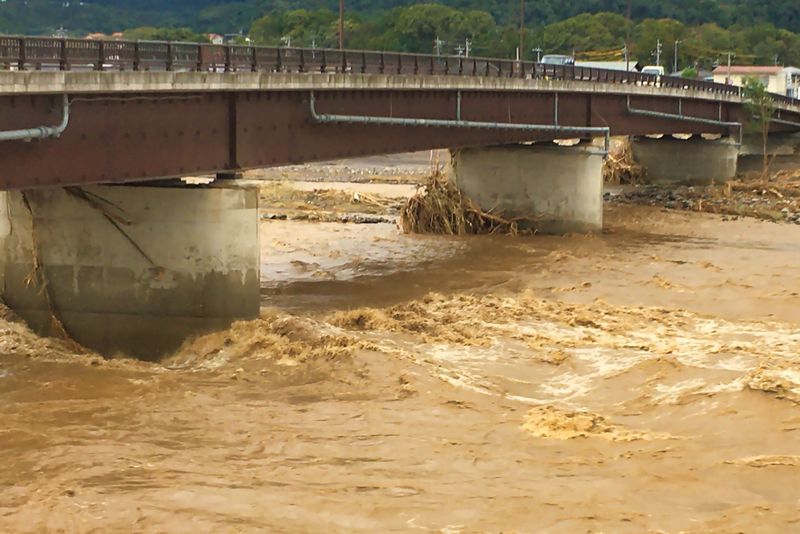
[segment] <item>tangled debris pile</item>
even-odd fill
[[[505,234],[516,235],[529,232],[529,230],[520,231],[520,223],[529,223],[533,226],[534,220],[527,217],[507,218],[502,215],[483,210],[462,193],[463,192],[438,169],[432,172],[425,183],[419,187],[416,194],[410,198],[401,212],[400,220],[402,229],[406,233],[454,235],[483,234]]]
[[[768,221],[800,224],[800,172],[791,173],[783,172],[775,176],[771,181],[746,179],[734,181],[721,185],[699,186],[666,186],[650,185],[640,186],[617,195],[606,194],[606,200],[623,204],[642,204],[666,208],[719,214],[735,218],[742,217],[751,217]]]
[[[634,158],[631,144],[628,140],[618,145],[610,151],[603,167],[603,177],[604,183],[612,185],[634,185],[642,182],[646,174],[646,169],[637,163]]]

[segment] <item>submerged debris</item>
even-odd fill
[[[500,213],[493,213],[482,209],[464,194],[444,173],[437,169],[430,174],[427,180],[409,200],[401,212],[401,228],[406,233],[454,235],[483,234],[505,234],[516,235],[520,233],[520,223],[535,224],[534,220],[528,217],[506,218]]]

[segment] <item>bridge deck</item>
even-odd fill
[[[31,141],[0,141],[1,189],[152,180],[190,174],[222,172],[332,159],[438,148],[496,145],[562,138],[599,136],[605,128],[613,135],[692,133],[740,134],[742,124],[750,120],[738,88],[693,80],[581,68],[475,58],[445,58],[371,52],[311,51],[228,46],[159,44],[153,51],[141,44],[107,43],[102,46],[79,41],[0,38],[0,62],[10,70],[0,70],[0,133],[44,126],[47,133],[66,118],[69,122],[60,137]],[[800,131],[800,101],[775,97],[781,120],[771,125],[774,131]],[[68,95],[68,113],[64,116],[63,95]],[[142,63],[142,51],[151,54],[147,64]],[[320,114],[332,120],[322,124]]]
[[[631,94],[661,97],[707,100],[718,102],[741,103],[742,99],[738,92],[724,92],[710,91],[686,85],[682,87],[661,85],[657,83],[620,83],[538,78],[531,79],[472,76],[317,73],[287,73],[249,72],[216,73],[212,72],[149,72],[11,71],[0,71],[0,95],[147,93],[190,93],[230,91],[384,90],[442,90],[587,93],[598,94]],[[779,102],[783,109],[800,111],[800,100]]]

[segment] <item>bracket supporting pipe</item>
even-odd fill
[[[741,146],[743,138],[743,127],[742,123],[736,122],[729,122],[718,120],[684,115],[682,112],[682,99],[678,99],[681,112],[678,114],[633,108],[631,105],[631,96],[626,97],[627,112],[632,115],[637,115],[662,119],[689,122],[693,122],[712,125],[727,128],[737,128],[739,132],[739,140],[738,145]]]
[[[62,120],[60,124],[56,126],[43,126],[26,129],[5,131],[0,131],[0,141],[6,141],[42,139],[54,137],[57,138],[65,131],[69,123],[70,117],[70,104],[68,96],[65,93],[62,97]]]
[[[554,101],[554,123],[555,125],[559,125],[559,117],[560,113],[559,100],[559,93],[557,92],[553,95],[555,96]]]
[[[313,120],[318,123],[327,124],[335,123],[346,124],[381,125],[420,127],[432,127],[518,131],[535,132],[548,132],[556,134],[596,134],[604,136],[604,153],[609,154],[611,131],[609,127],[598,127],[568,126],[537,124],[486,122],[463,120],[408,118],[403,118],[380,116],[343,115],[331,114],[321,114],[317,112],[315,94],[312,90],[310,97],[310,112]]]

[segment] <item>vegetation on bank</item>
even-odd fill
[[[632,0],[632,23],[629,28],[625,16],[627,0],[527,0],[526,5],[525,58],[535,58],[538,53],[576,53],[580,59],[603,60],[621,59],[628,33],[632,57],[646,64],[654,64],[659,41],[661,45],[661,64],[671,71],[678,48],[678,66],[708,68],[726,60],[729,51],[737,64],[800,64],[800,19],[800,3],[794,0]],[[335,46],[338,42],[337,0],[102,0],[75,2],[47,0],[8,0],[0,4],[0,33],[51,34],[62,26],[72,35],[101,32],[125,31],[125,37],[146,39],[199,40],[207,32],[249,34],[256,43],[276,45],[290,43],[295,46]],[[466,53],[467,41],[472,54],[511,57],[519,44],[519,2],[515,0],[441,0],[436,3],[417,3],[406,0],[347,0],[347,42],[350,47],[417,52]]]

